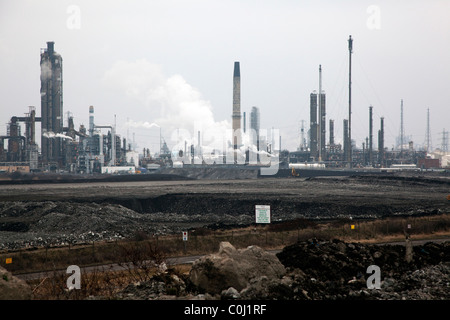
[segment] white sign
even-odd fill
[[[182,233],[183,237],[183,241],[187,241],[188,239],[188,232],[187,231],[183,231]]]
[[[66,282],[67,287],[69,290],[76,289],[80,289],[81,287],[81,273],[80,268],[76,265],[72,265],[67,268],[66,273],[71,274],[68,278]]]
[[[256,205],[255,207],[256,219],[256,223],[270,223],[270,206],[268,205]]]

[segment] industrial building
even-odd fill
[[[7,132],[0,136],[0,172],[11,172],[15,171],[28,172],[66,172],[82,174],[103,173],[125,173],[146,172],[139,167],[143,165],[152,170],[165,166],[174,166],[171,159],[171,152],[165,141],[161,143],[159,159],[153,159],[145,148],[142,157],[116,133],[116,124],[97,124],[94,115],[94,106],[85,107],[89,115],[88,128],[81,123],[77,131],[70,112],[63,113],[63,60],[61,55],[55,51],[55,44],[51,40],[40,52],[40,77],[41,115],[36,115],[36,106],[29,106],[25,115],[13,115],[7,125]],[[438,161],[429,157],[431,150],[416,150],[412,141],[404,145],[403,120],[403,99],[402,102],[402,120],[400,149],[387,150],[384,141],[384,117],[380,118],[378,134],[378,148],[374,148],[373,106],[368,106],[368,135],[362,143],[362,149],[357,149],[355,140],[351,139],[351,95],[349,91],[349,119],[343,119],[342,144],[335,142],[335,119],[329,119],[328,131],[329,139],[327,143],[326,95],[321,86],[323,68],[319,65],[319,92],[313,91],[309,96],[309,139],[303,138],[305,121],[302,122],[302,140],[298,151],[279,150],[279,162],[304,164],[310,167],[342,168],[346,167],[365,168],[387,168],[393,166],[413,165],[425,169],[448,166],[447,147],[443,148]],[[253,106],[250,113],[250,132],[252,151],[246,150],[245,161],[242,161],[243,154],[239,151],[243,144],[241,128],[241,82],[239,61],[235,61],[233,73],[232,127],[231,147],[235,154],[223,155],[223,162],[214,160],[214,164],[237,166],[253,164],[248,159],[256,159],[258,165],[260,152],[274,152],[270,146],[274,141],[260,135],[260,108]],[[196,156],[203,160],[200,132],[198,132],[198,147],[185,145],[183,155],[191,154],[192,161],[183,163],[187,165],[196,165],[193,160]],[[41,125],[40,151],[36,139],[36,122]],[[427,149],[431,146],[429,131],[429,109],[427,123]],[[443,147],[449,142],[444,128],[443,139]],[[351,64],[352,41],[350,36],[349,43],[350,62]],[[246,121],[244,112],[243,131],[247,135]],[[63,124],[63,114],[67,114],[67,128]],[[201,165],[209,165],[202,161]],[[25,129],[22,133],[22,124]]]
[[[335,143],[334,120],[329,119],[329,144],[325,143],[326,131],[326,96],[322,88],[322,67],[319,65],[319,93],[313,91],[309,97],[309,111],[310,115],[309,130],[309,144],[307,148],[303,146],[296,151],[289,153],[289,163],[319,164],[329,168],[337,167],[342,168],[388,168],[393,166],[398,168],[405,165],[412,165],[423,169],[434,168],[438,167],[438,161],[428,158],[430,141],[429,126],[429,111],[428,109],[427,138],[427,150],[415,150],[411,140],[406,147],[404,142],[403,115],[403,100],[401,100],[401,140],[397,149],[388,150],[385,146],[384,139],[384,117],[380,117],[380,128],[378,132],[378,148],[374,149],[373,105],[368,107],[368,135],[362,143],[362,149],[356,148],[356,141],[351,138],[351,59],[353,48],[353,40],[350,35],[348,42],[349,58],[349,117],[343,120],[343,145]]]
[[[256,157],[254,156],[253,155],[252,159],[256,159],[257,162],[259,162],[259,156],[258,152],[260,147],[260,111],[258,107],[254,106],[253,106],[251,110],[250,117],[250,127],[252,134],[252,139],[251,141],[252,145],[256,146]]]
[[[430,159],[426,150],[416,150],[412,141],[410,141],[407,148],[401,148],[389,150],[385,147],[384,140],[384,117],[380,117],[380,127],[377,134],[378,140],[378,148],[373,148],[375,144],[373,134],[373,106],[369,106],[368,111],[368,135],[362,143],[362,148],[357,148],[354,140],[352,140],[352,167],[359,168],[388,168],[392,166],[397,167],[404,165],[414,165],[418,168],[427,169],[439,167],[439,161],[434,159]],[[292,152],[289,153],[289,163],[319,163],[324,165],[329,168],[342,168],[347,167],[348,141],[349,124],[348,119],[343,119],[343,146],[335,143],[334,120],[330,119],[329,124],[329,141],[324,150],[322,160],[319,162],[319,152],[318,133],[321,132],[318,128],[317,119],[317,93],[314,92],[310,94],[310,135],[309,148]],[[324,137],[324,133],[322,133],[322,138]]]
[[[316,161],[319,161],[326,158],[326,126],[325,128],[326,117],[325,113],[326,107],[326,94],[322,92],[320,95],[314,91],[310,95],[310,142],[309,142],[311,154],[311,158]]]
[[[35,141],[35,125],[36,121],[41,121],[41,117],[36,117],[35,107],[29,106],[29,112],[23,117],[13,116],[7,126],[7,134],[0,136],[0,163],[14,163],[23,168],[22,171],[26,171],[33,170],[38,168],[38,146]],[[25,135],[22,135],[20,123],[23,122],[25,125]],[[6,150],[5,148],[5,140],[9,141]]]
[[[240,79],[240,65],[238,61],[234,62],[233,83],[233,102],[232,125],[232,140],[234,151],[234,162],[237,163],[238,161],[238,155],[236,150],[240,148],[242,140],[241,131],[241,102]]]
[[[68,112],[67,127],[63,127],[63,60],[61,55],[55,51],[54,42],[49,41],[46,48],[41,49],[40,60],[41,75],[40,75],[41,117],[36,116],[36,110],[35,106],[30,106],[28,112],[23,116],[12,116],[8,124],[6,135],[0,136],[0,171],[5,172],[17,171],[26,172],[46,171],[53,172],[89,173],[102,172],[102,166],[119,167],[119,169],[109,171],[120,172],[120,166],[128,166],[127,153],[132,151],[127,149],[126,140],[115,134],[115,125],[99,125],[94,122],[94,106],[89,106],[89,127],[88,130],[82,123],[77,131],[74,126],[73,117]],[[36,127],[36,122],[41,124],[41,140],[40,151],[35,139]],[[135,155],[132,159],[134,166],[139,166],[139,160]],[[21,123],[25,124],[25,134],[21,132]],[[5,149],[5,141],[9,142]],[[107,132],[101,131],[108,128]]]
[[[54,42],[47,42],[47,48],[42,50],[40,61],[41,73],[40,77],[41,81],[41,87],[40,91],[41,97],[41,146],[42,164],[49,165],[56,167],[61,167],[63,163],[62,144],[63,140],[61,136],[63,129],[63,58],[54,49]]]

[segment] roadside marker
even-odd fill
[[[355,225],[351,225],[351,228],[352,230],[355,229]]]

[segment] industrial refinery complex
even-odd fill
[[[24,107],[24,112],[19,115],[12,116],[7,125],[7,132],[0,134],[0,173],[23,172],[45,172],[81,174],[112,174],[125,173],[130,174],[154,172],[163,167],[216,166],[247,167],[252,165],[255,167],[269,165],[260,161],[260,154],[270,154],[272,161],[276,161],[278,168],[291,171],[318,168],[326,170],[342,169],[355,170],[363,168],[369,170],[398,170],[403,169],[426,170],[447,170],[450,166],[450,159],[448,151],[448,138],[439,151],[432,152],[429,142],[418,151],[403,133],[403,101],[401,101],[402,120],[398,148],[387,149],[384,143],[384,117],[380,118],[380,123],[373,123],[373,106],[367,106],[367,137],[357,139],[364,141],[361,148],[357,148],[351,133],[351,61],[353,41],[351,35],[348,41],[349,55],[349,91],[348,118],[340,120],[343,124],[343,145],[336,143],[334,128],[335,119],[326,119],[326,94],[322,87],[322,66],[319,66],[319,90],[310,93],[310,113],[309,126],[302,126],[300,144],[296,151],[281,150],[281,136],[278,143],[268,143],[266,137],[260,136],[260,109],[252,106],[249,121],[241,110],[241,83],[239,62],[234,62],[232,104],[232,137],[229,137],[230,145],[234,152],[221,155],[214,163],[194,161],[194,154],[202,159],[201,148],[193,145],[175,156],[164,142],[159,153],[152,157],[144,147],[143,155],[131,149],[126,140],[116,133],[115,124],[102,124],[95,121],[95,106],[86,106],[86,112],[89,112],[89,128],[81,124],[77,129],[70,113],[64,120],[63,97],[63,60],[61,55],[55,51],[55,42],[47,42],[47,47],[41,49],[40,60],[41,101],[40,115],[35,106]],[[248,148],[242,155],[243,135],[250,130],[254,137],[250,143],[256,148]],[[36,125],[40,126],[41,138],[36,140]],[[247,129],[247,120],[251,127]],[[65,119],[68,125],[64,126]]]

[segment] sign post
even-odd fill
[[[256,205],[255,208],[255,215],[256,223],[269,224],[270,224],[271,219],[270,206],[268,205]],[[267,243],[267,229],[266,231],[266,245]]]
[[[256,205],[255,207],[256,223],[270,223],[271,221],[270,206],[268,205]]]
[[[188,233],[187,231],[183,231],[182,234],[184,245],[184,251],[186,254],[186,243],[188,239]]]

